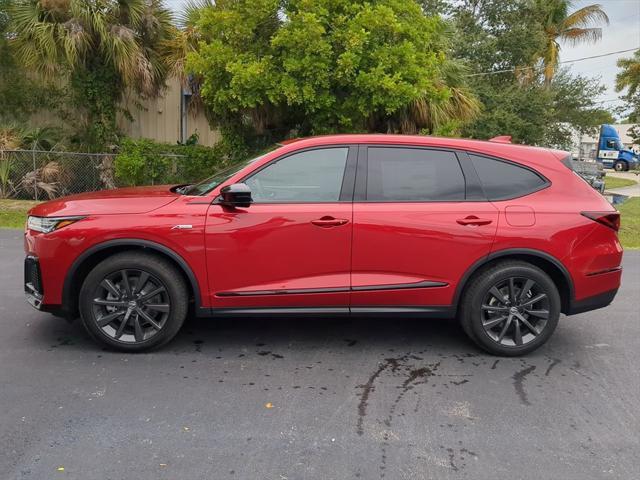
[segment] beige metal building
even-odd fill
[[[161,142],[173,144],[186,141],[192,134],[197,133],[199,138],[198,144],[213,146],[220,138],[219,132],[211,128],[203,112],[193,114],[188,112],[189,93],[183,90],[178,79],[174,78],[167,81],[167,88],[158,98],[142,101],[135,97],[126,98],[124,102],[125,109],[130,113],[133,120],[122,114],[118,115],[118,126],[125,135],[134,138],[146,138]],[[40,111],[30,119],[32,124],[42,126],[65,127],[65,121],[51,112]],[[78,121],[78,118],[66,120],[68,122]]]
[[[172,78],[167,83],[167,88],[160,97],[142,102],[136,99],[130,98],[125,101],[125,106],[133,118],[133,122],[121,115],[118,121],[119,128],[127,135],[133,138],[147,138],[162,142],[173,143],[186,141],[194,132],[198,134],[200,144],[211,146],[220,139],[219,131],[211,129],[204,113],[200,112],[194,115],[188,112],[188,103],[191,95],[182,88],[178,79]]]

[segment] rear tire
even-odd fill
[[[79,308],[82,321],[86,329],[92,338],[110,348],[127,352],[141,352],[160,347],[173,339],[180,329],[187,315],[189,295],[185,282],[181,274],[169,261],[149,253],[131,251],[116,254],[102,261],[89,273],[83,283],[79,297]]]
[[[546,273],[537,267],[525,262],[517,261],[504,261],[478,273],[469,282],[469,287],[465,292],[462,300],[459,319],[466,334],[481,348],[492,354],[502,356],[520,356],[531,352],[543,345],[551,336],[557,325],[560,313],[561,302],[557,287]]]
[[[617,172],[623,172],[628,170],[628,166],[626,162],[624,161],[616,161],[614,165],[614,170]]]

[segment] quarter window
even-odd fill
[[[368,147],[367,187],[366,196],[367,201],[390,202],[456,201],[465,200],[465,182],[463,174],[455,153],[447,151],[412,148],[402,148]]]
[[[337,202],[339,200],[348,153],[348,147],[311,150],[302,152],[291,155],[275,162],[248,178],[245,182],[251,189],[253,202],[261,203]]]
[[[541,189],[546,185],[546,181],[537,174],[530,170],[504,161],[478,155],[470,154],[470,157],[481,182],[486,196],[490,200],[501,200],[515,198],[527,195]]]

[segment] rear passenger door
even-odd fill
[[[419,310],[434,306],[445,307],[452,305],[455,289],[462,276],[472,263],[489,254],[496,231],[498,216],[497,209],[485,199],[477,176],[466,153],[443,149],[371,145],[360,147],[358,162],[353,215],[352,292],[351,305],[354,312],[383,307],[415,307]]]

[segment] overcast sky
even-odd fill
[[[640,0],[576,0],[573,5],[574,9],[594,3],[600,3],[610,19],[610,25],[603,28],[602,40],[595,44],[586,44],[575,47],[564,45],[561,52],[560,60],[564,61],[622,50],[640,47]],[[597,76],[601,78],[603,84],[607,86],[607,90],[598,99],[603,106],[610,107],[623,103],[617,99],[619,95],[614,91],[614,84],[617,71],[616,62],[618,58],[631,56],[634,52],[631,52],[598,58],[581,61],[569,64],[570,68],[573,72],[589,76]],[[165,0],[170,7],[178,12],[187,0]]]

